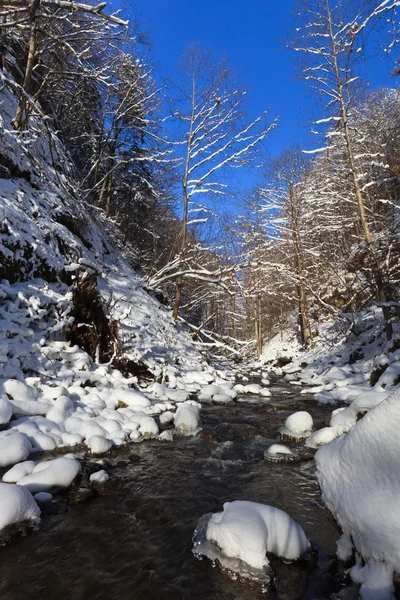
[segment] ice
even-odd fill
[[[312,417],[308,412],[304,411],[299,411],[294,413],[287,418],[284,425],[279,429],[281,435],[289,437],[296,439],[303,439],[311,435],[313,426],[313,421]]]
[[[279,557],[289,560],[299,559],[309,549],[310,545],[302,528],[288,515],[280,509],[266,505],[248,501],[225,502],[222,512],[212,514],[208,519],[204,539],[195,539],[194,553],[207,556],[212,560],[218,559],[225,568],[235,571],[238,566],[234,561],[241,561],[253,569],[261,575],[269,564],[266,553],[270,552]]]
[[[0,467],[6,467],[25,460],[31,452],[32,448],[31,443],[25,435],[17,432],[5,437],[0,438]]]
[[[53,497],[53,495],[47,492],[39,492],[33,495],[34,499],[34,500],[39,503],[43,504],[47,503],[51,501]]]
[[[175,428],[178,433],[185,435],[195,435],[201,428],[199,405],[187,404],[186,403],[178,406],[177,410],[174,417],[175,424]]]
[[[109,476],[105,470],[101,470],[94,473],[90,476],[90,482],[94,482],[100,484],[102,484],[109,480]]]
[[[0,530],[3,530],[6,526],[25,521],[31,521],[36,524],[39,520],[41,511],[29,491],[24,488],[14,484],[0,483],[0,504],[1,508],[0,515]]]

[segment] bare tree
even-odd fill
[[[183,284],[185,277],[185,263],[189,229],[191,225],[207,221],[210,214],[210,198],[217,196],[220,200],[229,195],[228,176],[227,171],[241,167],[249,167],[256,158],[256,151],[276,122],[267,125],[264,114],[251,121],[244,121],[243,108],[245,91],[235,86],[235,82],[224,62],[217,64],[209,53],[202,52],[196,45],[191,45],[185,54],[182,66],[182,77],[179,83],[175,86],[176,94],[173,101],[172,124],[178,135],[173,147],[181,186],[181,202],[182,226],[179,243],[178,268],[175,272],[176,290],[173,315],[176,320],[181,305]]]

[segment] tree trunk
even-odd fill
[[[183,203],[183,220],[181,234],[181,239],[180,252],[181,256],[180,260],[180,264],[176,281],[176,288],[175,301],[173,311],[173,317],[175,321],[177,319],[181,303],[183,283],[183,263],[187,240],[188,218],[188,206],[189,202],[188,189],[188,183],[191,153],[193,138],[193,132],[195,108],[195,82],[193,77],[192,79],[191,113],[190,124],[185,162],[185,169],[182,181]]]
[[[331,15],[328,8],[329,27],[330,29],[329,33],[332,45],[333,64],[334,68],[344,130],[350,173],[357,202],[359,217],[363,232],[365,242],[371,259],[372,273],[376,289],[375,296],[377,301],[381,301],[385,302],[390,300],[390,296],[387,292],[387,287],[384,282],[384,278],[376,255],[371,233],[367,219],[364,201],[362,191],[359,182],[359,175],[355,163],[352,139],[348,118],[348,113],[344,96],[342,81],[338,63],[337,54],[331,19]],[[390,320],[390,310],[385,307],[382,309],[385,322],[385,326],[386,336],[388,341],[392,338],[393,330]]]
[[[289,192],[289,198],[291,218],[292,238],[295,255],[297,278],[298,313],[301,339],[302,345],[307,348],[311,339],[311,331],[305,282],[304,261],[298,220],[296,200],[293,185],[290,185]]]
[[[5,26],[7,17],[3,15],[3,25],[4,25],[1,29],[1,33],[0,54],[0,67],[5,73],[6,67],[6,55],[7,39],[6,28]]]
[[[28,118],[27,101],[26,97],[30,92],[31,81],[37,47],[37,38],[36,13],[40,5],[40,0],[33,0],[33,1],[30,11],[30,33],[27,62],[25,72],[24,79],[22,87],[23,91],[20,96],[19,103],[13,123],[16,130],[21,130],[25,127]]]

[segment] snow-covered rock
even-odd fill
[[[213,560],[218,559],[222,566],[232,571],[241,571],[241,561],[254,570],[253,574],[262,573],[269,564],[266,553],[270,552],[279,557],[289,560],[299,559],[308,550],[310,545],[303,530],[293,519],[280,509],[267,505],[246,501],[225,502],[222,512],[206,515],[195,535],[195,541],[194,552],[199,555],[204,555]]]
[[[316,455],[317,473],[325,503],[341,526],[346,537],[353,540],[354,546],[365,562],[364,566],[354,570],[353,574],[362,582],[361,595],[364,599],[392,598],[392,574],[394,570],[400,573],[400,460],[400,438],[398,434],[398,425],[400,421],[400,391],[396,391],[370,411],[345,434],[319,449]]]
[[[20,433],[13,433],[6,437],[0,438],[0,467],[6,467],[25,460],[31,452],[32,448],[31,444],[27,437]]]
[[[99,484],[102,484],[109,480],[109,476],[105,470],[101,470],[94,473],[90,476],[90,482],[95,482]]]
[[[8,401],[4,398],[0,398],[0,425],[3,425],[9,422],[13,413],[12,407],[9,401]]]
[[[19,486],[23,486],[33,493],[47,491],[54,487],[58,487],[65,488],[69,487],[81,469],[79,461],[74,458],[62,457],[53,460],[40,463],[33,469],[32,473],[21,478],[17,483]]]
[[[29,491],[24,488],[14,484],[0,483],[0,530],[2,530],[7,526],[25,521],[33,521],[36,525],[39,521],[41,511]]]
[[[94,455],[100,455],[108,452],[112,447],[112,442],[105,437],[96,434],[89,438],[86,443],[89,448]]]
[[[313,425],[313,421],[312,417],[308,412],[304,411],[299,411],[292,414],[285,420],[285,424],[281,427],[279,431],[281,435],[296,439],[303,439],[308,437],[312,432]]]
[[[200,415],[200,411],[198,405],[185,403],[180,405],[177,410],[174,417],[175,426],[175,430],[179,433],[185,435],[195,435],[201,428]]]
[[[291,449],[286,446],[282,444],[273,444],[264,451],[264,456],[267,460],[278,461],[284,459],[292,458],[294,455]]]
[[[32,472],[34,467],[36,463],[33,461],[25,461],[16,464],[4,474],[2,478],[3,482],[10,483],[16,483],[16,482]]]
[[[325,427],[313,433],[306,439],[305,444],[307,447],[315,449],[319,447],[324,444],[328,443],[337,437],[337,433],[333,427]]]

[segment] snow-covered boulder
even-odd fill
[[[201,429],[200,414],[198,405],[185,403],[180,405],[177,410],[174,417],[175,425],[175,430],[179,433],[185,435],[194,435]]]
[[[281,427],[279,431],[282,437],[285,438],[286,437],[296,439],[304,439],[311,435],[313,426],[313,421],[312,417],[308,412],[304,411],[299,411],[289,416],[286,420],[284,426]]]
[[[35,523],[39,523],[40,513],[41,511],[29,491],[24,488],[14,484],[0,483],[0,531],[7,526],[25,521],[30,521]]]
[[[282,444],[273,444],[264,451],[264,458],[271,461],[277,462],[281,462],[293,460],[294,455],[291,449],[286,446]]]
[[[0,467],[6,467],[17,463],[26,459],[30,453],[32,449],[31,443],[25,435],[17,432],[5,437],[0,438]]]
[[[15,483],[24,477],[32,472],[34,467],[36,463],[33,461],[24,461],[16,464],[4,474],[2,478],[3,482],[10,483]]]
[[[318,430],[312,434],[307,438],[305,442],[305,446],[315,449],[323,445],[324,444],[328,443],[337,437],[337,434],[334,428],[330,427],[325,427],[319,430]]]
[[[89,448],[94,455],[100,455],[108,452],[112,447],[112,442],[104,437],[100,435],[94,435],[88,439],[86,443]]]
[[[0,425],[3,425],[9,422],[13,413],[12,407],[9,401],[4,398],[0,398]]]
[[[132,389],[127,390],[125,389],[118,389],[112,393],[112,398],[130,407],[132,406],[137,407],[148,407],[151,403],[149,399],[140,392]]]
[[[20,479],[17,483],[19,486],[23,486],[33,493],[47,491],[54,487],[68,488],[80,471],[80,462],[74,458],[62,457],[53,460],[40,463],[33,469],[32,473]]]
[[[98,484],[102,484],[109,480],[109,476],[105,470],[101,470],[94,473],[90,476],[90,482],[94,482]]]
[[[163,441],[169,442],[173,442],[173,434],[172,430],[165,430],[158,436],[158,440]]]
[[[262,577],[269,562],[266,553],[270,552],[279,557],[289,560],[299,559],[309,549],[310,545],[303,530],[293,519],[280,509],[267,505],[246,501],[225,502],[222,512],[206,515],[200,520],[194,536],[194,552],[198,555],[204,555],[213,560],[218,559],[223,567],[252,578]],[[243,565],[251,569],[243,572]]]
[[[356,549],[365,561],[365,565],[351,572],[361,584],[361,596],[365,599],[392,598],[392,575],[394,570],[400,573],[400,439],[399,434],[400,412],[400,391],[396,391],[370,411],[345,434],[328,444],[321,447],[316,454],[317,474],[325,503],[342,528],[347,540],[352,539]],[[340,547],[343,559],[343,542]]]

